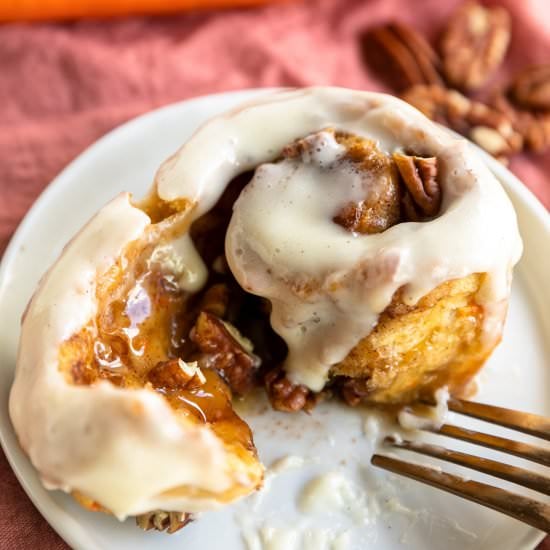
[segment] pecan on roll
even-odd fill
[[[181,390],[194,388],[202,386],[205,382],[205,377],[195,361],[187,363],[180,359],[175,358],[157,363],[147,374],[147,380],[155,389],[170,390]]]
[[[198,359],[199,366],[216,369],[224,378],[232,390],[239,395],[244,395],[254,386],[260,361],[258,357],[252,353],[252,346],[250,342],[241,336],[237,329],[228,323],[224,322],[213,314],[203,311],[199,316],[190,334],[191,339],[197,346],[201,353]]]
[[[438,214],[441,204],[442,197],[441,188],[437,180],[437,158],[433,157],[428,158],[398,153],[394,153],[393,158],[395,162],[406,190],[403,200],[403,205],[407,219],[413,221],[417,221],[423,218],[432,217]]]

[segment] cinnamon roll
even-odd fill
[[[263,471],[247,424],[232,410],[231,395],[243,395],[256,385],[264,385],[275,408],[292,411],[311,408],[323,396],[343,397],[348,403],[401,404],[428,397],[445,385],[454,396],[462,393],[501,338],[514,266],[522,249],[514,211],[499,183],[466,142],[451,136],[404,102],[386,95],[335,88],[313,88],[273,93],[208,121],[159,169],[149,196],[139,203],[124,193],[108,204],[77,234],[41,281],[23,319],[16,375],[10,398],[10,415],[19,440],[47,487],[71,491],[87,508],[107,510],[120,518],[137,514],[142,526],[174,530],[186,523],[193,512],[214,508],[253,492],[262,484]]]

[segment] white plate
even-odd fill
[[[403,544],[411,548],[482,549],[508,549],[533,548],[542,537],[541,533],[502,515],[416,483],[402,480],[368,466],[373,449],[373,437],[364,434],[365,422],[373,413],[332,404],[321,406],[310,415],[286,415],[268,410],[261,401],[245,407],[244,417],[252,424],[261,458],[268,465],[287,454],[306,458],[305,465],[270,478],[270,489],[221,511],[210,513],[175,535],[139,531],[130,519],[121,525],[110,516],[84,511],[63,493],[44,491],[36,474],[18,447],[7,413],[7,400],[15,363],[20,316],[42,273],[57,256],[66,242],[96,210],[123,189],[143,196],[159,163],[179,146],[206,119],[266,90],[256,90],[210,96],[169,106],[136,119],[105,136],[74,161],[49,186],[24,219],[5,254],[0,272],[0,306],[3,322],[0,332],[0,398],[1,402],[0,433],[4,450],[24,489],[47,520],[72,547],[91,549],[175,549],[196,548],[229,550],[246,548],[244,537],[252,550],[258,548],[262,528],[264,537],[277,532],[286,536],[276,548],[384,548],[394,548]],[[501,180],[516,206],[526,249],[515,278],[509,318],[502,343],[483,371],[478,400],[544,414],[550,416],[550,349],[550,298],[547,275],[550,271],[550,222],[548,214],[524,186],[496,161],[485,155],[486,162]],[[310,479],[328,472],[338,472],[349,480],[358,500],[364,495],[366,507],[344,503],[344,510],[339,510],[337,499],[314,512],[301,513],[297,504],[303,487]],[[499,458],[498,454],[449,441],[440,443]],[[347,531],[348,545],[330,544],[326,541]],[[461,470],[447,465],[448,470]]]

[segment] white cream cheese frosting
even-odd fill
[[[521,243],[512,206],[497,181],[464,140],[454,138],[402,101],[385,95],[334,88],[315,88],[271,94],[207,122],[157,171],[154,190],[164,202],[185,199],[195,206],[188,215],[194,220],[212,208],[234,175],[261,166],[236,203],[226,238],[226,254],[231,271],[244,289],[272,300],[272,326],[286,341],[290,352],[285,367],[292,380],[316,390],[323,388],[331,365],[341,360],[371,329],[397,289],[404,286],[411,304],[445,280],[480,272],[489,273],[478,299],[486,311],[486,336],[490,342],[499,336],[510,285],[511,269],[521,255]],[[104,382],[87,387],[70,385],[58,368],[60,344],[84,328],[97,313],[96,282],[128,245],[146,232],[151,220],[123,194],[104,207],[67,246],[58,261],[43,278],[23,318],[15,381],[10,396],[10,415],[21,445],[49,487],[80,491],[121,517],[158,509],[192,512],[219,506],[216,496],[237,483],[254,488],[245,471],[228,467],[228,456],[221,441],[205,426],[180,421],[160,394],[151,389],[125,390]],[[355,235],[332,223],[332,215],[338,206],[363,195],[369,185],[350,171],[331,177],[331,165],[340,158],[341,150],[328,133],[322,134],[315,152],[301,163],[290,160],[274,163],[287,143],[330,127],[375,140],[383,152],[412,148],[417,155],[437,156],[444,201],[439,216],[430,222],[399,224],[377,235]],[[196,291],[204,284],[207,272],[188,235],[180,235],[168,248],[157,251],[161,261],[182,273],[178,282],[183,290]],[[312,291],[301,292],[305,282],[316,282]],[[196,491],[177,491],[184,486]]]
[[[226,255],[231,271],[245,290],[269,299],[273,305],[271,325],[290,347],[285,367],[290,379],[318,392],[325,385],[330,367],[344,359],[359,340],[370,332],[397,289],[406,287],[405,299],[412,304],[442,282],[476,273],[489,273],[477,299],[485,309],[484,328],[488,347],[499,337],[505,315],[513,265],[519,260],[522,249],[515,213],[501,186],[465,140],[455,138],[403,101],[386,95],[333,88],[315,88],[276,93],[208,122],[183,147],[160,168],[156,180],[158,195],[167,201],[185,196],[197,203],[196,218],[212,207],[234,175],[261,165],[237,201],[226,238]],[[346,203],[364,197],[369,185],[348,170],[332,175],[329,166],[339,158],[339,147],[327,133],[310,159],[272,163],[288,143],[328,127],[371,139],[387,154],[405,149],[419,155],[437,157],[443,203],[438,217],[426,223],[402,223],[375,235],[354,235],[332,222],[333,215]],[[317,290],[304,294],[301,289],[313,282]]]
[[[100,503],[120,518],[157,509],[178,510],[190,512],[213,508],[222,504],[214,497],[236,483],[254,486],[243,471],[229,471],[227,454],[222,443],[205,425],[187,424],[177,419],[162,396],[150,389],[133,390],[117,388],[105,380],[91,387],[68,384],[58,366],[60,344],[82,329],[96,313],[95,289],[97,280],[120,255],[128,243],[140,237],[150,222],[148,216],[132,205],[128,193],[116,198],[101,210],[66,247],[58,261],[43,278],[23,317],[16,375],[9,402],[10,415],[21,445],[38,471],[47,487],[78,491]],[[204,498],[177,489],[184,486],[204,491]]]

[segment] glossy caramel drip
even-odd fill
[[[65,372],[68,380],[76,385],[90,385],[104,379],[119,387],[130,388],[146,387],[163,395],[177,414],[200,423],[207,423],[230,446],[254,449],[250,429],[233,411],[231,403],[231,390],[215,368],[203,368],[204,382],[200,386],[167,388],[150,382],[149,375],[158,365],[173,360],[193,361],[199,359],[197,349],[188,337],[199,311],[195,306],[200,296],[193,296],[179,288],[177,278],[166,268],[153,260],[153,251],[159,240],[147,236],[141,241],[131,244],[122,256],[97,283],[98,315],[85,329],[74,335],[61,346],[60,355],[61,370]],[[163,210],[154,205],[159,217]],[[164,231],[173,231],[173,227],[166,227]],[[172,217],[177,221],[177,214]]]
[[[174,357],[181,356],[185,342],[185,334],[186,323],[180,322],[187,298],[186,294],[177,287],[177,283],[172,275],[163,273],[157,268],[150,269],[145,265],[138,265],[133,275],[133,281],[126,293],[114,287],[108,295],[114,299],[104,301],[106,306],[98,308],[100,312],[97,318],[98,337],[94,345],[94,356],[99,370],[107,374],[115,380],[121,376],[123,385],[143,385],[149,370],[158,363]]]

